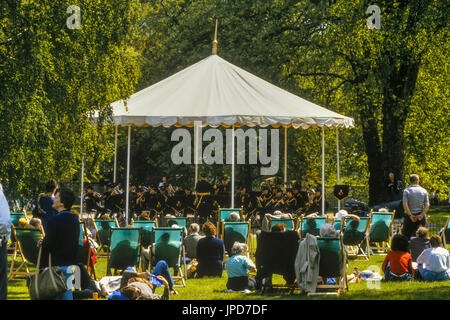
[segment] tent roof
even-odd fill
[[[132,95],[126,102],[122,100],[112,103],[114,123],[118,125],[149,126],[188,126],[193,125],[195,121],[202,121],[202,125],[217,126],[243,125],[252,127],[257,126],[263,127],[280,125],[306,129],[319,126],[346,128],[354,126],[354,120],[319,106],[275,86],[228,62],[216,55],[212,55],[159,82]]]

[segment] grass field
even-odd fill
[[[260,295],[256,293],[247,294],[239,293],[225,293],[227,278],[225,270],[222,278],[188,279],[186,288],[180,287],[176,288],[179,294],[177,295],[172,295],[170,299],[177,300],[245,300],[249,299],[253,300],[280,299],[286,300],[299,299],[303,300],[332,299],[347,299],[356,300],[360,299],[379,300],[427,300],[450,299],[450,281],[429,283],[416,281],[412,281],[399,283],[387,282],[381,282],[378,289],[369,289],[368,285],[364,282],[360,284],[349,284],[349,291],[337,297],[331,296],[316,296],[310,297],[302,295],[296,290],[291,296],[287,290],[283,290],[271,295]],[[25,278],[17,278],[8,282],[8,299],[13,300],[29,300],[29,297]],[[349,275],[356,265],[361,271],[366,269],[370,266],[376,266],[380,268],[385,256],[371,256],[370,261],[356,260],[349,260],[348,273]],[[443,218],[448,217],[450,206],[433,207],[430,211],[430,216]],[[96,266],[96,273],[98,279],[106,275],[106,258],[98,258]],[[273,284],[284,284],[282,276],[274,275],[273,280]],[[162,289],[158,288],[156,293],[162,293]]]

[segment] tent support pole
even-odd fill
[[[115,138],[114,155],[114,169],[113,178],[113,182],[116,183],[117,171],[117,155],[118,137],[118,125],[115,125]]]
[[[235,135],[234,130],[234,124],[232,127],[232,143],[231,147],[232,153],[232,174],[231,179],[232,177],[231,192],[231,208],[234,208],[234,196],[235,178],[235,165],[234,146]]]
[[[129,125],[128,128],[128,133],[127,152],[127,166],[126,185],[126,201],[125,220],[125,225],[128,226],[129,206],[129,199],[130,171],[130,151],[131,131],[131,125]]]
[[[194,155],[195,173],[195,179],[194,190],[197,185],[198,181],[198,141],[198,126],[194,124]]]
[[[82,218],[83,208],[83,199],[84,181],[84,154],[82,157],[82,162],[81,179],[81,185],[80,208],[80,218]]]
[[[286,192],[287,184],[287,126],[285,127],[284,142],[284,188]]]
[[[324,132],[325,127],[323,124],[322,129],[322,189],[322,198],[321,196],[322,203],[322,207],[321,214],[324,215],[325,213],[325,130]]]
[[[337,183],[339,186],[340,182],[340,167],[339,150],[339,132],[337,127],[336,129],[336,137],[337,161]],[[341,202],[339,199],[338,201],[338,210],[339,212],[341,206]]]

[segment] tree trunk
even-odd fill
[[[383,118],[383,157],[384,177],[388,177],[389,172],[393,172],[396,178],[404,181],[405,147],[404,129],[409,110],[411,100],[414,90],[418,74],[419,67],[419,63],[413,63],[406,61],[400,65],[398,69],[391,73],[390,79],[387,79],[386,84],[383,105],[382,104]]]

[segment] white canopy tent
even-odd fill
[[[129,198],[128,192],[130,169],[130,139],[132,126],[193,126],[195,121],[201,121],[203,126],[217,127],[222,126],[232,128],[234,138],[234,127],[245,126],[299,128],[304,129],[322,127],[322,194],[325,195],[324,156],[324,127],[336,128],[337,134],[339,128],[354,128],[354,120],[319,106],[277,87],[262,79],[228,62],[217,55],[213,54],[197,63],[157,83],[134,94],[126,101],[120,100],[112,104],[114,122],[116,126],[116,144],[115,157],[117,153],[117,126],[128,126],[128,142],[126,196],[126,220],[128,224]],[[233,142],[232,169],[232,196],[234,192],[234,144]],[[285,139],[285,153],[284,171],[285,184],[287,179],[286,166],[286,136]],[[114,181],[116,177],[116,159],[114,165]],[[324,199],[322,195],[322,213],[324,213]],[[231,207],[234,207],[234,197],[231,196]]]

